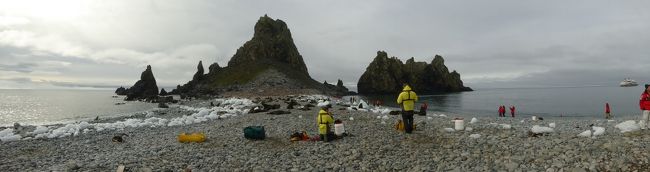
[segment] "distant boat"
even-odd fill
[[[636,81],[629,78],[627,78],[623,80],[620,84],[621,87],[631,87],[638,86],[638,83]]]

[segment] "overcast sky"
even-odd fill
[[[42,0],[0,0],[0,88],[61,88],[95,86],[99,87],[130,86],[137,80],[147,64],[151,65],[159,86],[168,87],[184,83],[191,79],[199,60],[203,60],[206,68],[215,61],[224,67],[237,49],[252,37],[254,23],[264,14],[287,23],[297,47],[303,57],[311,76],[316,80],[334,83],[340,78],[349,86],[354,86],[379,49],[404,60],[413,56],[417,61],[431,61],[435,54],[442,55],[448,68],[459,72],[466,85],[472,87],[615,85],[624,78],[630,77],[644,83],[650,80],[650,1],[641,0],[637,1],[534,1],[520,0],[498,1],[362,1],[337,1],[315,2],[310,1],[186,0],[169,1],[129,0]]]

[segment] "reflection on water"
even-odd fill
[[[429,110],[465,114],[471,114],[479,116],[497,116],[497,110],[498,106],[503,105],[507,107],[515,106],[517,116],[549,116],[592,117],[599,118],[604,116],[604,104],[608,102],[612,109],[613,116],[638,116],[640,112],[638,105],[639,94],[643,91],[643,87],[631,87],[627,88],[611,86],[613,87],[578,87],[544,88],[522,88],[500,89],[477,89],[476,91],[433,95],[420,95],[420,100],[415,105],[419,107],[420,104],[426,102],[429,106]],[[374,100],[379,100],[385,105],[394,107],[398,107],[396,103],[397,92],[395,95],[373,96],[364,97],[371,105]]]
[[[129,102],[123,105],[116,106],[115,103],[122,102],[124,97],[112,98],[113,92],[106,90],[9,90],[0,90],[0,126],[9,126],[16,122],[24,124],[47,124],[85,119],[92,119],[98,116],[103,117],[116,116],[134,112],[145,111],[154,108],[154,104],[135,102]]]

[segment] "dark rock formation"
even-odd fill
[[[126,95],[126,88],[122,87],[120,87],[116,89],[115,93],[118,95]]]
[[[164,88],[162,88],[159,95],[161,96],[165,96],[169,94],[168,93]]]
[[[378,51],[376,57],[369,65],[366,70],[359,79],[357,87],[360,94],[394,94],[402,91],[402,83],[408,83],[418,94],[429,94],[449,92],[472,91],[470,87],[465,87],[460,79],[460,75],[455,71],[450,73],[445,65],[442,57],[437,54],[429,65],[425,62],[415,62],[414,58],[409,58],[405,64],[396,57],[389,58],[386,52]]]
[[[259,19],[255,25],[253,38],[240,47],[229,61],[227,67],[221,67],[218,63],[214,63],[209,66],[209,72],[205,75],[200,61],[198,70],[191,81],[177,88],[170,93],[174,94],[178,94],[182,96],[197,97],[209,95],[216,95],[224,92],[235,91],[247,92],[256,94],[264,92],[266,90],[270,92],[283,92],[277,90],[283,90],[289,94],[298,94],[295,90],[314,90],[326,94],[344,94],[348,91],[341,92],[333,87],[329,87],[319,83],[311,78],[302,57],[298,51],[293,41],[290,31],[285,22],[279,20],[275,20],[265,15]]]
[[[201,80],[203,77],[204,73],[204,69],[202,63],[202,61],[199,61],[199,63],[197,67],[197,72],[194,74],[193,79],[194,80]]]
[[[125,100],[139,100],[143,99],[152,100],[157,98],[158,96],[158,88],[153,74],[151,68],[152,67],[148,65],[146,70],[141,74],[140,80],[136,82],[133,86],[125,90],[127,97]]]

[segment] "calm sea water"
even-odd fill
[[[562,116],[594,118],[600,118],[604,117],[605,103],[609,102],[613,116],[639,116],[640,112],[638,104],[640,95],[643,91],[643,87],[593,86],[595,87],[565,87],[543,88],[526,88],[478,89],[472,92],[468,92],[433,95],[422,95],[419,103],[427,102],[429,106],[429,110],[465,114],[471,114],[479,116],[498,116],[497,113],[498,106],[503,105],[509,107],[514,105],[516,108],[516,115],[521,116],[533,116],[531,115],[554,117]],[[383,100],[384,104],[397,107],[396,96],[367,97],[370,100],[379,99]],[[508,110],[507,115],[511,112]]]
[[[113,98],[114,93],[110,90],[6,90],[0,89],[0,126],[9,126],[16,122],[23,124],[48,124],[61,123],[86,119],[93,119],[98,116],[101,117],[112,117],[147,111],[155,107],[155,104],[136,102],[127,102],[123,105],[115,105],[115,103],[124,102],[123,97]]]
[[[434,95],[421,95],[420,103],[425,102],[429,103],[429,110],[483,116],[497,116],[497,107],[501,105],[510,106],[515,105],[517,112],[517,116],[529,116],[533,115],[555,117],[559,116],[572,117],[603,118],[605,102],[609,102],[613,116],[638,116],[640,112],[638,105],[639,96],[644,87],[613,87],[573,87],[551,88],[519,88],[497,89],[478,89],[472,92],[468,92]],[[123,105],[115,105],[115,103],[124,102],[123,97],[113,98],[114,93],[110,90],[0,90],[0,126],[9,126],[16,122],[24,124],[48,124],[61,123],[101,117],[115,117],[150,110],[156,106],[155,104],[136,102],[127,102]],[[396,107],[395,96],[368,97],[369,100],[381,99],[385,105]]]

